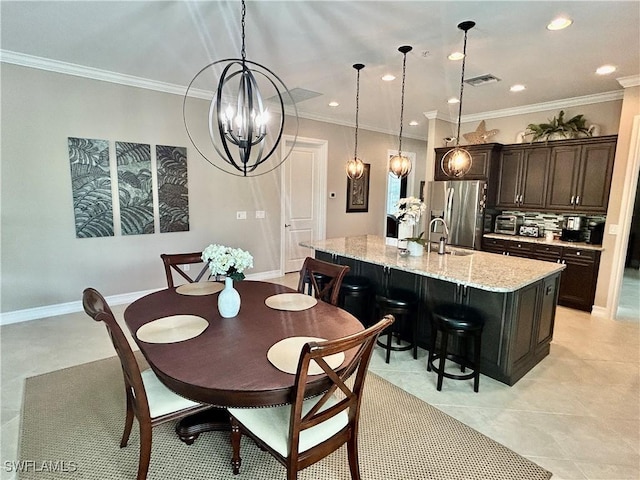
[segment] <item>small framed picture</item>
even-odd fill
[[[347,198],[346,211],[347,213],[356,212],[368,212],[369,192],[370,164],[364,164],[364,174],[358,179],[354,180],[350,178],[347,178]]]

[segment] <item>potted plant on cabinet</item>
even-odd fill
[[[553,140],[577,138],[582,135],[587,136],[591,136],[591,128],[587,127],[586,120],[582,114],[577,115],[567,120],[564,119],[564,111],[561,110],[557,116],[549,120],[548,123],[532,124],[528,124],[525,135],[531,135],[531,142],[542,140]]]

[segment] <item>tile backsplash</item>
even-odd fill
[[[509,215],[523,215],[525,218],[525,224],[532,225],[536,225],[542,230],[541,235],[548,231],[552,231],[557,234],[561,233],[563,223],[565,215],[542,212],[526,212],[515,210],[511,210],[507,211],[503,211],[502,214]],[[587,218],[581,230],[584,238],[588,235],[588,224],[592,221],[602,222],[606,221],[606,215],[579,215]],[[574,216],[572,215],[566,214],[566,216]]]

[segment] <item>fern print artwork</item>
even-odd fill
[[[189,231],[189,215],[186,147],[179,147],[156,145],[157,177],[159,207],[160,227],[160,233]]]
[[[150,234],[154,233],[154,217],[152,187],[151,158],[150,145],[124,142],[115,142],[116,150],[121,231],[123,235]]]
[[[68,142],[76,233],[76,238],[105,237],[114,236],[113,209],[110,174],[109,167],[109,149],[107,140],[75,138],[69,137]]]

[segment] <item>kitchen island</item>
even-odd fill
[[[478,309],[485,318],[480,369],[482,373],[511,386],[549,353],[559,289],[559,276],[565,265],[521,258],[509,257],[478,251],[451,249],[444,255],[438,255],[435,251],[421,256],[401,257],[396,246],[387,245],[383,237],[367,235],[331,239],[313,242],[301,242],[302,246],[314,249],[316,258],[350,266],[350,274],[366,276],[373,282],[377,293],[383,293],[388,286],[408,289],[417,293],[420,299],[417,315],[418,321],[418,344],[426,349],[431,334],[429,313],[435,305],[447,302],[462,303]]]

